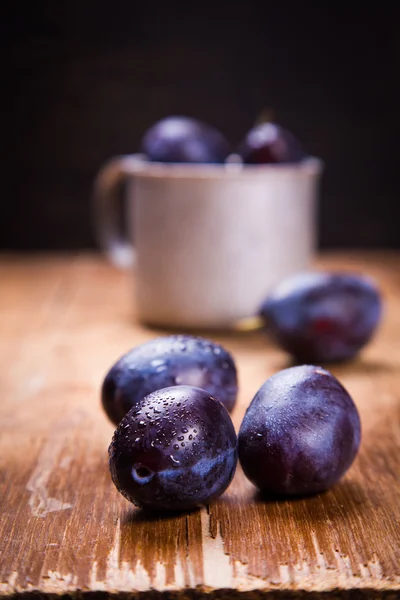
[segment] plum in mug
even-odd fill
[[[100,171],[95,181],[95,226],[100,246],[115,266],[133,268],[135,273],[136,311],[141,322],[157,326],[212,329],[233,329],[241,320],[254,316],[271,288],[287,276],[308,268],[315,252],[317,240],[317,211],[318,191],[322,165],[317,158],[307,158],[295,164],[244,165],[240,164],[165,164],[146,161],[140,154],[112,158]],[[127,179],[127,238],[120,232],[116,195],[117,183]]]

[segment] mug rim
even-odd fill
[[[220,164],[188,163],[165,163],[148,161],[145,155],[137,153],[122,157],[129,162],[131,172],[135,177],[146,178],[189,179],[241,179],[245,178],[258,179],[268,178],[272,175],[285,176],[315,176],[320,175],[324,168],[324,164],[322,160],[316,157],[310,156],[297,163],[249,165],[237,162],[227,162]]]

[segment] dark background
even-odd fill
[[[274,107],[278,121],[294,132],[302,141],[309,153],[324,159],[326,166],[321,188],[320,241],[322,247],[400,247],[400,191],[398,170],[400,123],[400,99],[396,85],[400,70],[400,47],[395,6],[375,4],[340,8],[334,4],[316,3],[259,2],[223,3],[120,2],[83,0],[79,2],[9,2],[7,9],[2,4],[2,126],[4,147],[0,229],[0,246],[9,249],[81,248],[95,245],[90,216],[91,189],[94,175],[104,161],[112,155],[137,151],[142,134],[154,121],[171,114],[185,114],[197,117],[218,127],[236,144],[264,106]]]

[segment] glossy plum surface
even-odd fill
[[[137,402],[150,393],[159,389],[175,385],[190,385],[202,388],[222,402],[230,412],[235,404],[238,389],[236,368],[233,358],[222,346],[204,338],[182,335],[171,335],[158,338],[131,349],[116,362],[108,372],[102,384],[101,397],[104,410],[112,422],[118,424],[124,416]]]
[[[230,150],[228,142],[220,132],[209,125],[195,119],[181,116],[172,116],[161,120],[148,129],[141,142],[141,149],[151,161],[170,163],[222,163],[228,155]]]
[[[262,123],[252,128],[248,133],[239,148],[239,152],[245,164],[266,164],[295,163],[300,161],[306,157],[300,143],[292,133],[275,123],[268,122]]]
[[[292,355],[300,362],[324,362],[345,360],[354,356],[372,337],[381,317],[381,298],[378,288],[372,280],[363,276],[346,273],[319,273],[315,272],[296,275],[282,282],[267,299],[261,308],[260,314],[266,323],[266,327],[281,347]]]
[[[223,405],[203,390],[190,386],[175,386],[153,392],[137,403],[123,419],[114,434],[109,450],[109,463],[112,479],[118,490],[130,501],[141,507],[157,511],[190,509],[221,495],[232,480],[237,465],[237,438],[230,416]]]
[[[357,453],[360,443],[361,429],[358,411],[350,395],[333,375],[320,367],[303,365],[280,371],[268,379],[256,394],[245,414],[238,436],[239,458],[245,474],[260,490],[281,495],[302,495],[316,493],[327,489],[337,482],[350,467]]]

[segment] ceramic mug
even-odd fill
[[[136,307],[139,320],[149,325],[186,328],[235,328],[237,323],[256,314],[261,303],[274,285],[287,276],[308,268],[315,251],[317,234],[316,213],[321,164],[318,159],[310,158],[298,164],[250,166],[237,164],[205,165],[151,163],[138,154],[112,158],[100,171],[95,182],[95,224],[99,243],[112,263],[120,267],[134,267],[136,283]],[[115,191],[121,180],[127,180],[127,239],[119,229],[118,206]]]

